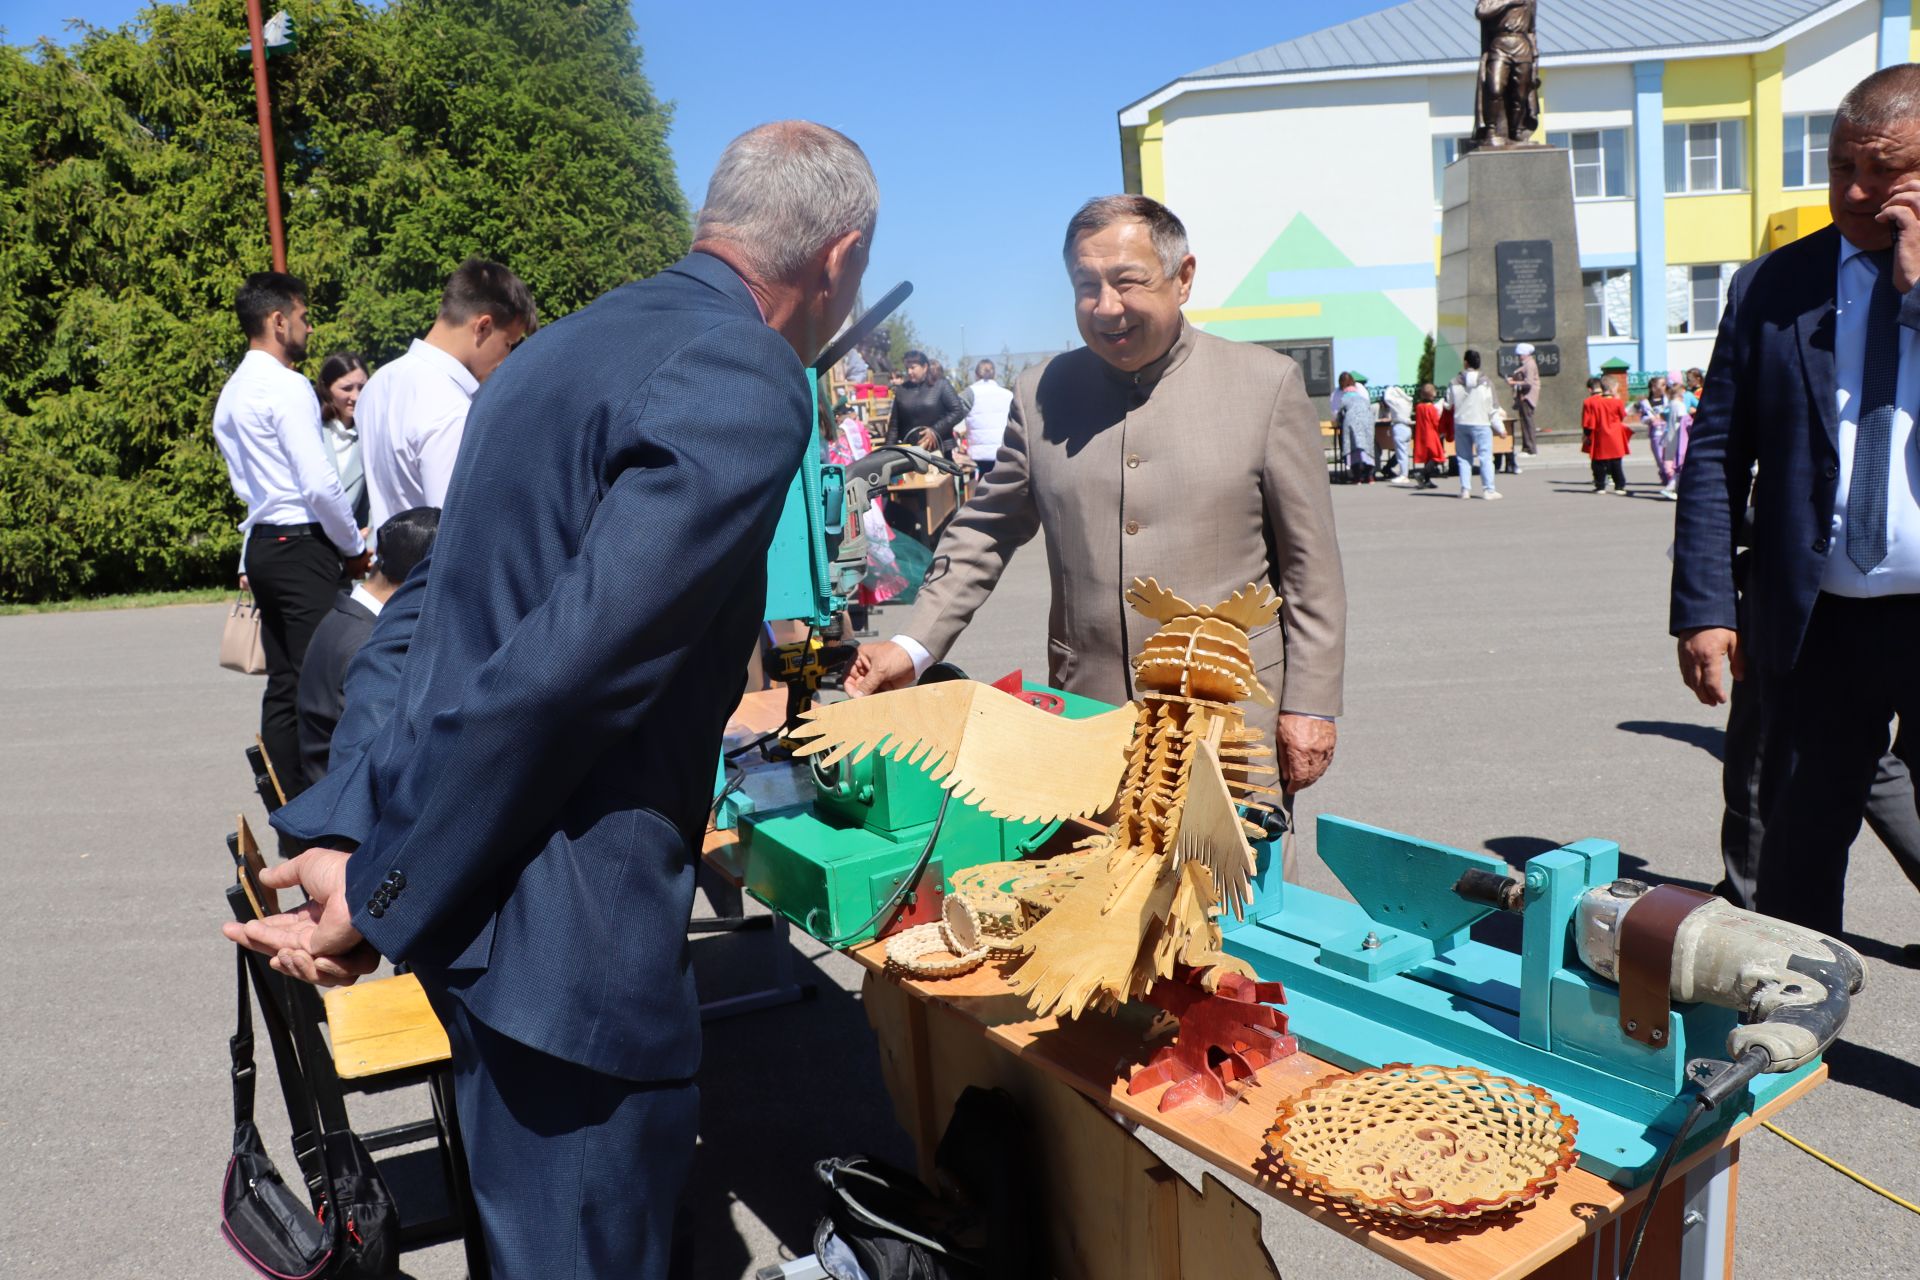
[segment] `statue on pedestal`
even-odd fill
[[[1481,51],[1476,97],[1474,147],[1501,147],[1529,142],[1539,120],[1538,44],[1535,29],[1537,0],[1477,0],[1476,15],[1481,24]]]

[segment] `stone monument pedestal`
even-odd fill
[[[1568,152],[1560,148],[1519,145],[1471,151],[1444,170],[1442,252],[1438,283],[1435,382],[1442,388],[1462,368],[1461,353],[1470,348],[1481,352],[1483,373],[1500,380],[1516,366],[1515,345],[1533,342],[1542,377],[1535,430],[1561,433],[1578,430],[1589,367],[1584,305]],[[1496,381],[1501,406],[1511,412],[1512,394]]]

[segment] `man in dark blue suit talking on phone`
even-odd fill
[[[861,149],[831,128],[792,121],[761,126],[730,143],[713,174],[689,255],[656,277],[619,288],[535,334],[475,397],[390,717],[366,754],[374,822],[353,854],[315,847],[262,877],[310,898],[299,910],[227,931],[288,974],[321,984],[350,981],[384,956],[409,962],[427,988],[453,1043],[456,1095],[488,1252],[496,1277],[663,1276],[675,1207],[695,1143],[700,1023],[685,940],[695,872],[724,725],[739,696],[763,609],[767,547],[814,422],[804,370],[851,314],[877,217],[878,187]]]
[[[1704,704],[1724,701],[1723,666],[1759,697],[1762,719],[1758,807],[1764,824],[1754,903],[1759,911],[1834,934],[1842,929],[1846,865],[1894,720],[1920,724],[1920,438],[1913,429],[1920,414],[1920,75],[1920,66],[1905,64],[1879,70],[1848,91],[1837,110],[1829,152],[1829,205],[1835,225],[1765,255],[1741,270],[1732,282],[1680,479],[1671,610],[1683,680]],[[1751,504],[1752,546],[1743,593],[1736,588],[1736,535]]]

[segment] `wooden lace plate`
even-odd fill
[[[1359,1210],[1402,1218],[1460,1220],[1528,1205],[1574,1164],[1577,1124],[1544,1090],[1470,1068],[1394,1064],[1333,1078],[1283,1103],[1265,1141],[1289,1176],[1305,1190],[1345,1202]]]

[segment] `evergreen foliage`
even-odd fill
[[[220,583],[235,571],[241,510],[211,439],[211,413],[221,385],[246,348],[230,305],[243,276],[270,264],[243,0],[188,0],[150,5],[128,28],[86,31],[75,46],[0,47],[0,601]],[[612,286],[657,272],[685,252],[690,230],[666,143],[669,113],[647,86],[626,0],[395,0],[380,8],[356,0],[281,0],[294,19],[297,48],[269,60],[290,269],[306,281],[316,324],[308,373],[333,349],[355,349],[377,366],[430,325],[444,274],[470,253],[506,262],[529,284],[545,321],[577,308]]]
[[[1436,357],[1436,343],[1434,335],[1428,334],[1425,338],[1416,373],[1416,385],[1433,382]]]

